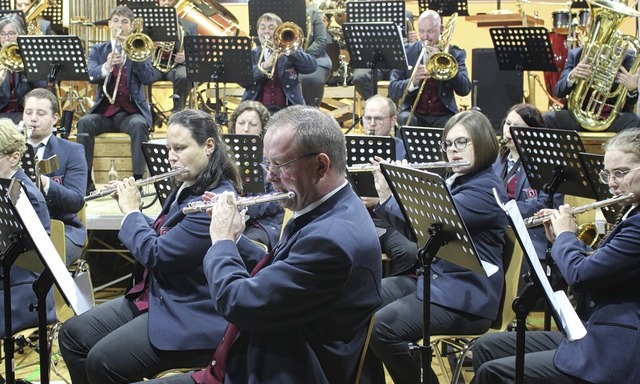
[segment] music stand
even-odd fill
[[[586,336],[586,329],[574,309],[565,292],[561,290],[554,292],[549,281],[545,277],[545,272],[537,256],[534,246],[515,200],[511,200],[504,205],[500,200],[494,188],[494,193],[498,204],[506,213],[527,261],[530,267],[531,282],[526,286],[524,290],[514,301],[512,307],[516,315],[516,330],[517,334],[516,343],[516,374],[515,383],[520,384],[524,383],[524,368],[526,325],[526,317],[541,294],[544,298],[548,308],[551,308],[551,312],[559,330],[563,332],[570,342]]]
[[[149,7],[160,6],[157,4],[159,4],[158,0],[118,0],[117,3],[118,6],[123,5],[133,9],[133,7]]]
[[[590,7],[587,1],[585,0],[573,0],[571,3],[570,8],[573,9],[589,9]]]
[[[411,163],[421,163],[443,161],[444,159],[440,145],[442,140],[443,128],[428,128],[412,126],[403,126],[400,130],[400,136],[404,143],[407,153],[407,160]],[[445,177],[446,169],[435,169],[431,171]]]
[[[396,160],[396,150],[395,141],[392,137],[386,136],[356,135],[345,135],[347,154],[347,165],[351,167],[361,164],[369,164],[372,157],[377,156],[394,161]],[[362,197],[378,197],[373,175],[371,171],[349,170],[348,174],[348,178],[357,194]]]
[[[516,70],[518,71],[529,70],[557,72],[557,68],[547,29],[543,27],[521,27],[515,28],[511,27],[509,28],[490,28],[490,32],[500,70]]]
[[[458,13],[458,15],[463,16],[469,16],[468,8],[468,4],[467,0],[457,0],[453,1],[449,0],[418,0],[419,8],[421,13],[429,9],[436,11],[441,16],[450,16],[454,13]]]
[[[372,22],[392,22],[400,27],[404,38],[406,35],[406,16],[405,12],[406,6],[404,1],[370,1],[358,2],[350,1],[346,3],[346,11],[348,15],[349,22],[353,23]]]
[[[184,46],[186,62],[187,79],[192,82],[215,82],[216,112],[216,123],[226,125],[228,121],[226,113],[221,112],[221,104],[219,90],[219,83],[243,83],[253,77],[253,70],[251,54],[252,43],[250,37],[208,36],[184,36]]]
[[[132,12],[133,11],[136,18],[141,18],[144,20],[143,33],[147,34],[153,41],[159,41],[166,42],[173,41],[178,42],[178,20],[175,7],[170,7],[148,6],[131,7]]]
[[[602,183],[599,178],[599,172],[604,169],[604,155],[580,152],[579,154],[580,160],[586,172],[587,178],[593,190],[596,200],[601,201],[613,197],[609,189],[608,185]],[[614,225],[625,211],[625,207],[615,204],[606,206],[600,208],[603,215],[608,224],[609,223]]]
[[[400,28],[398,25],[392,22],[372,22],[352,23],[348,22],[343,24],[343,31],[345,40],[350,56],[350,66],[353,68],[370,68],[372,76],[372,95],[377,94],[377,86],[378,78],[377,69],[394,69],[407,70],[408,66],[404,44]]]
[[[68,32],[63,23],[64,7],[65,2],[59,1],[54,4],[50,4],[47,8],[42,11],[42,17],[50,21],[52,30],[59,34],[67,34]]]
[[[265,194],[264,175],[264,171],[260,164],[263,159],[263,146],[261,137],[255,135],[227,134],[222,137],[229,147],[239,168],[243,184],[243,192],[248,193]]]
[[[9,0],[0,0],[0,9],[4,10],[8,10],[11,9],[11,5]],[[0,17],[5,16],[2,14],[0,14]],[[8,12],[6,11],[2,11],[2,13]]]
[[[30,145],[26,145],[26,149],[21,159],[21,167],[24,171],[27,176],[37,185],[36,172],[36,162],[37,164],[35,153],[33,147]]]
[[[429,382],[429,371],[431,364],[430,325],[430,286],[431,264],[436,256],[440,258],[481,274],[486,275],[480,259],[467,229],[459,214],[452,197],[443,179],[437,174],[389,164],[380,163],[381,170],[390,187],[404,218],[410,229],[411,240],[416,242],[418,247],[418,258],[422,266],[421,273],[425,280],[422,285],[424,310],[423,315],[423,344],[409,349],[419,349],[421,359],[422,379],[425,384]],[[441,255],[437,254],[442,246],[447,246],[447,251]]]
[[[20,10],[10,10],[11,6],[7,6],[5,9],[4,4],[0,8],[0,18],[4,17],[5,16],[13,14],[17,14],[18,17],[21,18],[23,24],[25,28],[28,28],[25,17],[24,12]]]
[[[46,297],[54,282],[58,288],[67,304],[71,307],[75,314],[81,314],[92,307],[92,299],[84,296],[66,268],[31,204],[19,181],[12,179],[0,179],[0,251],[4,276],[5,330],[5,365],[7,381],[12,384],[15,380],[15,374],[13,370],[14,342],[12,334],[11,313],[11,297],[10,274],[11,268],[19,255],[29,250],[35,251],[38,261],[34,262],[28,261],[33,265],[44,265],[44,270],[32,285],[38,301],[36,306],[38,315],[40,366],[40,382],[49,384],[49,368],[47,330]]]
[[[307,36],[306,5],[306,0],[280,0],[276,1],[268,0],[248,0],[249,24],[249,36],[257,36],[257,23],[259,18],[265,13],[273,13],[280,17],[283,22],[293,22],[301,28],[303,32],[303,36]]]
[[[168,159],[168,150],[166,144],[166,140],[163,139],[159,140],[153,140],[142,144],[143,152],[150,176],[154,176],[165,173],[172,171]],[[153,182],[156,191],[156,195],[162,207],[163,206],[175,185],[172,178],[167,178]]]

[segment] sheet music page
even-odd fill
[[[29,234],[39,253],[51,271],[58,287],[70,306],[76,314],[80,314],[86,311],[92,307],[92,302],[83,296],[54,246],[23,189],[21,187],[21,191],[15,205],[16,210]]]
[[[508,216],[525,255],[529,261],[532,268],[532,273],[536,274],[544,292],[550,304],[552,309],[556,314],[561,323],[559,326],[566,336],[567,340],[572,341],[582,338],[586,335],[586,329],[574,309],[564,291],[561,290],[554,292],[544,271],[544,269],[537,256],[536,251],[516,202],[515,199],[503,204],[496,193],[496,201]]]

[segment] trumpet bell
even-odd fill
[[[3,47],[0,51],[0,63],[7,68],[14,72],[20,72],[24,70],[24,66],[22,58],[20,52],[19,47],[17,43],[9,43]]]
[[[141,62],[146,60],[151,57],[154,50],[153,43],[150,37],[142,33],[134,33],[128,37],[123,45],[123,49],[126,54],[128,58],[135,62]]]
[[[431,76],[437,80],[442,81],[450,80],[457,74],[458,70],[458,64],[456,60],[449,54],[444,52],[440,52],[433,55],[429,58],[426,65],[426,69]]]

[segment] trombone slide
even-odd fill
[[[290,192],[279,192],[248,197],[237,198],[236,203],[238,207],[246,207],[259,204],[274,202],[282,200],[292,199],[296,196],[294,192],[288,191]],[[191,214],[201,212],[206,212],[206,210],[214,205],[215,201],[198,201],[189,203],[187,207],[183,208],[183,214]]]

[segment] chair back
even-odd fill
[[[375,319],[375,314],[370,317],[367,329],[367,333],[363,347],[358,364],[356,374],[355,380],[355,384],[359,384],[362,374],[363,369],[370,340],[374,325]]]
[[[505,273],[505,280],[504,291],[498,316],[492,325],[492,330],[502,331],[506,330],[508,326],[515,317],[512,307],[513,302],[517,296],[523,257],[523,252],[516,238],[514,231],[511,227],[507,227],[505,234],[505,244],[503,250],[503,262]]]

